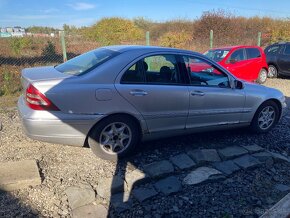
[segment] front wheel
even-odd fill
[[[88,139],[88,143],[91,149],[95,155],[103,159],[110,160],[116,160],[123,157],[127,155],[132,151],[139,141],[140,137],[140,133],[138,124],[131,118],[126,116],[118,115],[114,116],[106,118],[95,126],[90,133]]]
[[[260,71],[260,72],[257,79],[257,83],[262,84],[266,82],[268,75],[268,73],[266,69],[262,68]]]
[[[279,118],[279,111],[278,107],[276,103],[272,101],[269,101],[265,102],[258,108],[253,119],[250,127],[253,132],[259,133],[263,133],[267,132],[273,128],[277,123]]]
[[[278,72],[277,68],[273,65],[269,65],[268,70],[268,77],[271,78],[277,78],[278,76]]]

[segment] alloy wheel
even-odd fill
[[[266,106],[260,113],[258,119],[258,123],[259,127],[263,130],[266,130],[272,126],[275,120],[276,112],[275,114],[275,109],[271,106]]]
[[[106,153],[113,154],[118,154],[124,151],[130,145],[132,138],[132,133],[129,127],[129,126],[124,123],[120,122],[115,122],[106,126],[102,131],[100,135],[99,142],[101,147]]]

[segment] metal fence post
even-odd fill
[[[60,39],[61,39],[61,43],[63,55],[63,62],[66,62],[67,60],[66,46],[65,43],[65,32],[63,31],[59,31]]]
[[[257,45],[260,46],[261,46],[261,34],[262,36],[261,32],[258,32],[258,36]]]
[[[150,44],[150,32],[148,31],[146,31],[146,45],[149,46]]]
[[[210,47],[212,50],[213,46],[213,30],[210,30]]]

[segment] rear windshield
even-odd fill
[[[92,70],[98,66],[100,65],[119,54],[118,52],[102,48],[100,48],[83,54],[71,59],[68,61],[56,66],[55,69],[63,73],[72,75],[76,75],[76,76],[84,74]]]
[[[219,62],[226,57],[227,54],[229,53],[230,49],[216,49],[214,50],[210,50],[204,53],[204,55],[213,60],[217,62]]]

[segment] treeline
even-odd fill
[[[222,10],[204,12],[200,18],[193,20],[173,20],[161,23],[142,18],[136,18],[132,20],[116,17],[102,19],[93,25],[88,27],[77,28],[73,26],[63,25],[67,35],[77,35],[91,41],[97,42],[101,45],[124,44],[145,44],[145,32],[150,30],[150,44],[155,45],[201,50],[207,49],[209,45],[209,33],[212,29],[214,33],[214,46],[218,46],[244,44],[253,45],[257,43],[258,32],[262,32],[262,47],[273,42],[290,40],[290,23],[289,19],[275,19],[268,17],[255,17],[247,18],[235,15]]]

